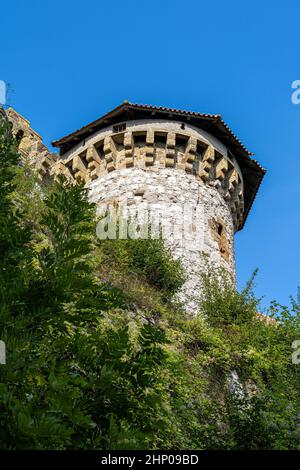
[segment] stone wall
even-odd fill
[[[55,154],[51,153],[43,142],[41,136],[31,128],[29,121],[12,108],[9,108],[6,113],[8,119],[12,126],[13,133],[18,142],[18,148],[22,158],[35,166],[41,179],[50,176],[50,170],[56,158]]]
[[[198,300],[200,295],[200,275],[207,260],[216,266],[223,266],[235,278],[234,239],[234,229],[230,210],[216,189],[205,185],[203,181],[187,174],[183,170],[151,168],[147,170],[135,168],[114,171],[94,181],[89,184],[91,201],[96,203],[98,207],[115,202],[121,204],[125,202],[129,209],[129,214],[133,216],[135,208],[143,209],[149,214],[160,213],[162,221],[169,221],[165,233],[163,232],[165,243],[172,251],[174,258],[180,259],[186,271],[187,279],[178,298],[184,303],[187,311],[196,313]]]
[[[235,280],[234,233],[239,227],[243,216],[243,179],[238,165],[234,157],[221,142],[207,132],[179,122],[153,120],[130,121],[103,129],[78,144],[62,156],[52,169],[52,173],[63,173],[69,178],[75,181],[84,181],[91,190],[91,200],[99,206],[106,204],[126,204],[130,209],[131,215],[138,208],[161,213],[162,219],[171,221],[171,229],[163,233],[166,244],[171,248],[174,257],[181,260],[187,275],[187,280],[179,296],[186,305],[188,311],[195,312],[200,294],[200,274],[204,267],[205,259],[216,266],[223,266]],[[183,223],[191,228],[180,239],[178,235],[179,227]],[[192,213],[192,220],[187,215],[186,210]]]

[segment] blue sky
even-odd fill
[[[299,35],[300,3],[295,1],[280,2],[268,1],[187,1],[168,0],[103,2],[94,0],[76,1],[63,0],[21,1],[12,0],[1,4],[1,45],[0,78],[11,85],[10,104],[31,121],[32,127],[42,135],[47,144],[97,118],[126,99],[133,102],[181,108],[202,112],[219,113],[248,148],[255,153],[255,157],[268,171],[245,227],[236,237],[237,276],[239,286],[244,284],[255,268],[259,268],[256,291],[259,296],[264,296],[264,305],[274,298],[286,305],[300,283],[300,254],[299,245],[300,223],[299,146],[300,126],[300,107],[291,103],[291,83],[300,78]]]

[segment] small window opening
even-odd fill
[[[157,143],[161,144],[166,145],[167,138],[167,134],[159,133],[155,133],[155,143]]]
[[[103,141],[97,143],[96,145],[95,143],[95,148],[98,155],[100,159],[104,159],[105,158],[104,149],[104,140],[101,140]]]
[[[227,237],[226,231],[226,227],[222,222],[214,220],[211,220],[210,223],[212,236],[214,240],[218,243],[219,250],[222,257],[228,262],[230,257],[230,242],[228,238]]]
[[[146,142],[146,133],[140,133],[138,134],[134,134],[134,143],[137,144],[145,144]]]
[[[79,156],[80,157],[83,164],[84,164],[85,168],[88,168],[88,163],[86,159],[87,154],[87,150],[84,150],[86,151],[80,153]]]
[[[219,222],[217,225],[217,232],[219,236],[222,236],[223,232],[223,227]]]
[[[119,133],[122,132],[126,130],[126,123],[123,123],[115,125],[113,127],[113,132]]]
[[[124,148],[124,133],[120,133],[113,135],[112,138],[113,141],[117,150],[120,151]]]
[[[198,155],[202,156],[204,152],[207,148],[207,145],[205,143],[198,140],[197,143],[197,147],[196,151]]]
[[[176,138],[176,146],[180,147],[181,148],[185,148],[188,141],[188,137],[187,136],[179,135],[177,133]]]

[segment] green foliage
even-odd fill
[[[252,289],[256,271],[241,293],[237,292],[231,279],[224,269],[215,269],[212,276],[211,268],[207,267],[208,272],[205,271],[202,275],[202,281],[204,296],[200,306],[200,312],[208,317],[210,323],[218,325],[223,324],[242,323],[251,320],[256,314],[259,302],[254,295]]]
[[[189,317],[172,299],[184,280],[181,265],[172,259],[160,240],[99,241],[95,237],[96,224],[93,205],[88,202],[86,190],[81,186],[75,186],[62,179],[43,187],[38,185],[29,167],[19,164],[17,149],[11,134],[8,139],[0,132],[0,250],[0,293],[1,297],[0,332],[7,348],[7,365],[0,365],[0,449],[300,449],[299,420],[299,367],[291,362],[292,342],[300,337],[300,299],[293,300],[291,310],[274,303],[270,310],[273,322],[258,314],[258,303],[252,292],[252,280],[241,293],[236,292],[229,280],[219,271],[203,277],[203,297],[197,317]]]
[[[126,276],[133,277],[137,276],[149,285],[160,291],[164,299],[168,300],[177,292],[184,282],[184,275],[182,267],[178,260],[174,260],[167,249],[163,247],[163,242],[161,238],[155,239],[148,239],[105,240],[101,242],[102,261],[111,264],[113,263],[114,268],[114,272],[118,272],[122,277]]]
[[[15,142],[8,123],[0,127],[0,255],[0,298],[1,306],[4,310],[6,304],[13,301],[16,291],[22,289],[22,284],[26,282],[26,275],[29,256],[27,248],[27,244],[30,239],[30,231],[27,227],[23,227],[18,223],[22,217],[22,208],[18,208],[12,203],[11,196],[15,189],[15,178],[18,172],[18,156]]]
[[[52,303],[56,302],[68,301],[81,295],[82,291],[89,289],[94,282],[93,276],[91,274],[93,263],[92,249],[93,245],[94,210],[93,205],[88,203],[86,191],[82,186],[73,186],[62,178],[53,184],[44,201],[44,209],[40,222],[40,243],[36,246],[37,260],[37,276],[34,281],[34,288],[38,287],[37,296],[49,305],[49,297]],[[42,285],[45,289],[42,294]]]

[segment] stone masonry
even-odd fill
[[[30,122],[12,108],[9,108],[6,113],[9,121],[11,122],[13,132],[18,142],[18,147],[21,157],[35,166],[41,180],[50,176],[50,170],[55,160],[56,156],[54,153],[50,153],[48,149],[42,140],[42,137],[34,130],[30,126]]]
[[[235,266],[233,244],[234,229],[230,210],[226,203],[214,187],[208,187],[200,180],[195,180],[194,176],[186,173],[182,170],[152,167],[146,170],[139,168],[126,168],[117,170],[89,183],[91,194],[91,200],[99,205],[117,200],[120,204],[124,200],[129,207],[129,213],[133,213],[135,207],[154,212],[160,212],[162,221],[169,219],[171,227],[168,235],[164,237],[166,245],[170,248],[175,258],[180,259],[187,274],[187,279],[178,298],[183,301],[188,311],[196,311],[200,288],[200,274],[206,262],[205,253],[216,266],[222,266],[235,277]],[[193,225],[190,220],[186,221],[191,232],[190,236],[182,231],[182,217],[186,216],[183,211],[186,207],[197,215]],[[178,224],[178,232],[182,237],[176,238],[176,224]],[[222,228],[223,234],[219,235],[216,225]],[[193,236],[196,231],[195,223],[198,224],[198,232]]]
[[[99,208],[111,206],[118,207],[125,203],[131,214],[142,209],[153,214],[159,212],[163,221],[168,220],[169,224],[167,232],[163,232],[165,243],[171,250],[174,257],[180,259],[186,272],[186,281],[179,295],[188,312],[197,312],[197,302],[201,294],[200,274],[206,263],[223,268],[235,279],[234,233],[242,228],[265,171],[251,156],[218,115],[209,115],[133,104],[126,102],[96,121],[54,143],[60,150],[60,157],[55,161],[51,155],[45,153],[37,164],[40,176],[63,174],[74,182],[84,181],[90,191],[90,198]],[[188,229],[181,230],[182,225]]]

